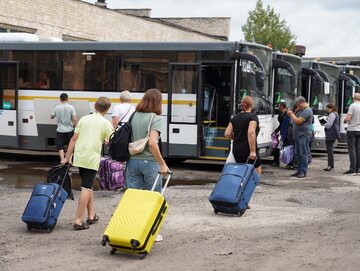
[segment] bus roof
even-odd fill
[[[111,50],[122,51],[120,50],[133,51],[139,50],[150,51],[156,50],[165,51],[234,51],[240,46],[246,46],[257,47],[264,50],[272,50],[268,47],[263,45],[253,43],[241,42],[242,43],[236,42],[107,42],[85,41],[51,42],[43,42],[0,42],[0,49],[3,50],[57,50],[61,51],[70,50],[93,51]]]

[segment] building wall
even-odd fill
[[[48,36],[62,38],[64,35],[76,38],[81,38],[92,40],[133,41],[213,41],[224,40],[213,36],[171,26],[149,18],[143,18],[122,13],[77,0],[33,0],[29,1],[19,0],[10,0],[12,1],[0,0],[0,24],[10,25],[33,29],[37,29],[36,34],[40,36]]]

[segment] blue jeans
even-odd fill
[[[126,177],[127,187],[130,188],[144,190],[151,190],[152,187],[160,170],[160,165],[155,161],[149,160],[131,159],[127,162]],[[162,187],[162,178],[161,178],[154,190],[160,192]]]
[[[294,155],[295,155],[298,167],[298,173],[301,174],[307,174],[309,160],[308,159],[309,151],[310,153],[309,147],[310,139],[311,135],[302,135],[295,139],[295,150]]]

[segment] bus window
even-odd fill
[[[50,51],[45,51],[41,52],[36,52],[36,74],[35,89],[59,89],[60,87],[58,78],[60,73],[59,58],[59,53],[55,51],[56,52]]]
[[[167,92],[168,78],[168,67],[169,59],[165,58],[149,57],[145,58],[133,57],[126,57],[123,61],[120,72],[120,90],[125,90],[143,92],[151,88],[156,88],[163,92]]]
[[[85,61],[84,56],[80,53],[82,52],[64,52],[63,55],[63,72],[62,85],[63,89],[70,90],[84,90],[84,79]]]
[[[116,91],[116,80],[117,60],[116,56],[112,55],[112,52],[81,52],[75,51],[77,52],[63,52],[63,89],[77,90],[103,91],[107,90]]]
[[[18,61],[19,61],[19,88],[22,89],[32,89],[34,86],[34,62],[35,64],[34,57],[34,52],[32,51],[13,51],[11,60]]]

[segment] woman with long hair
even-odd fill
[[[260,130],[259,125],[259,120],[256,114],[252,113],[253,105],[253,100],[251,96],[244,96],[241,102],[242,111],[234,116],[231,120],[227,127],[225,131],[225,137],[233,139],[233,150],[232,148],[233,155],[237,163],[246,163],[248,159],[255,162],[255,168],[260,176],[261,174],[261,162],[259,156],[257,152],[257,145],[256,138]]]

